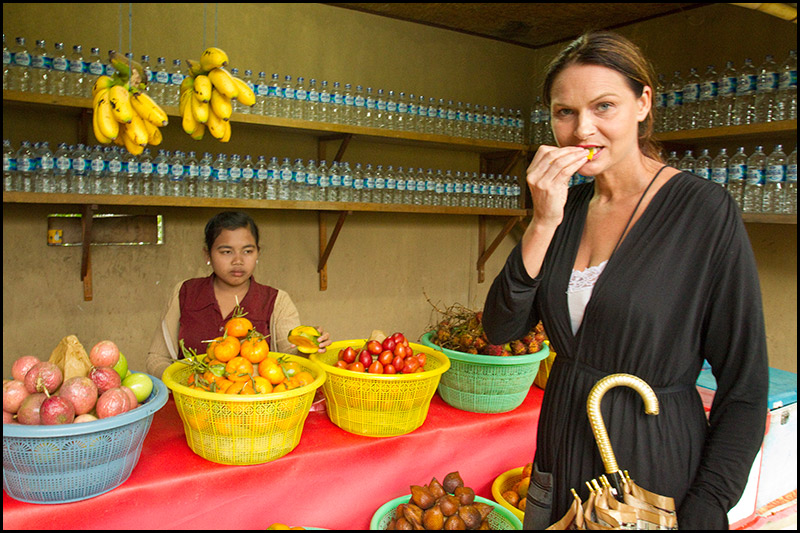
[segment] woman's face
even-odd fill
[[[558,146],[578,146],[595,149],[594,157],[578,170],[583,175],[597,175],[616,164],[641,153],[638,142],[638,126],[647,116],[650,109],[652,92],[651,87],[645,87],[640,97],[636,96],[623,75],[612,69],[596,65],[573,64],[567,67],[555,78],[551,92],[551,124]]]
[[[258,250],[255,239],[248,227],[231,230],[223,229],[215,241],[211,250],[207,251],[208,256],[215,274],[220,281],[232,287],[237,287],[248,282],[255,268],[258,256]]]

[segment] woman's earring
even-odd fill
[[[207,266],[210,266],[210,261],[211,260],[207,261]]]

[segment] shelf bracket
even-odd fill
[[[351,212],[345,211],[340,212],[335,226],[329,240],[327,234],[327,227],[324,215],[324,211],[318,211],[319,237],[319,250],[320,256],[317,270],[319,274],[320,282],[320,291],[327,291],[327,261],[346,218]]]
[[[515,225],[522,222],[523,217],[519,216],[513,216],[508,219],[503,228],[488,247],[486,247],[486,222],[488,217],[485,215],[479,215],[479,257],[477,262],[478,278],[478,283],[482,283],[485,279],[485,264],[494,252],[504,238],[508,235]]]
[[[84,288],[84,301],[91,301],[93,297],[92,288],[91,254],[92,230],[93,212],[97,209],[97,205],[91,204],[86,204],[82,206],[82,214],[81,218],[82,228],[82,247],[81,270],[81,278]]]
[[[336,155],[332,161],[339,162],[341,161],[353,135],[349,133],[342,134],[338,134],[320,137],[318,140],[318,161],[327,160],[325,147],[324,143],[330,141],[342,141]]]

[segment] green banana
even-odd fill
[[[130,81],[130,86],[135,87],[147,83],[147,78],[145,74],[143,66],[138,62],[134,60],[130,60],[118,52],[114,51],[109,51],[109,58],[112,65],[122,79],[126,81]]]

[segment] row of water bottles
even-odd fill
[[[656,117],[655,131],[662,132],[739,125],[797,119],[797,65],[796,50],[791,50],[779,65],[772,55],[767,55],[758,68],[750,57],[737,69],[733,61],[728,61],[723,71],[718,73],[714,65],[709,65],[702,76],[696,68],[691,68],[685,77],[677,70],[668,81],[665,74],[659,74],[655,97]]]
[[[154,158],[148,148],[137,157],[116,146],[72,146],[62,143],[52,152],[48,142],[34,143],[22,141],[16,151],[9,140],[3,140],[3,191],[55,193],[131,195],[335,202],[347,202],[520,209],[520,187],[518,178],[513,176],[435,169],[410,168],[356,163],[352,168],[348,162],[309,161],[259,157],[204,153],[200,158],[195,152],[167,151],[160,148]]]
[[[697,158],[692,150],[686,150],[681,158],[675,151],[671,152],[666,162],[670,166],[693,173],[712,181],[727,189],[744,213],[797,214],[797,147],[787,156],[782,145],[776,145],[769,155],[765,153],[762,146],[757,146],[751,155],[746,154],[744,147],[740,147],[730,156],[726,148],[721,149],[713,159],[708,149],[703,149]]]
[[[323,80],[309,79],[287,75],[281,80],[279,74],[273,73],[269,81],[262,70],[256,77],[252,70],[231,68],[231,73],[245,81],[257,95],[254,106],[243,106],[234,101],[234,111],[243,113],[434,134],[518,143],[524,142],[525,122],[521,111],[503,107],[473,104],[383,89]],[[113,75],[113,66],[101,58],[99,48],[92,48],[89,56],[85,57],[81,45],[74,45],[70,55],[59,41],[50,52],[44,40],[37,40],[34,50],[28,51],[24,37],[18,37],[11,48],[6,47],[4,34],[4,52],[3,89],[47,94],[89,97],[98,75]],[[186,75],[186,67],[180,59],[173,59],[170,65],[165,57],[160,57],[152,64],[148,55],[142,55],[140,60],[148,79],[148,94],[161,105],[178,106],[181,83]]]

